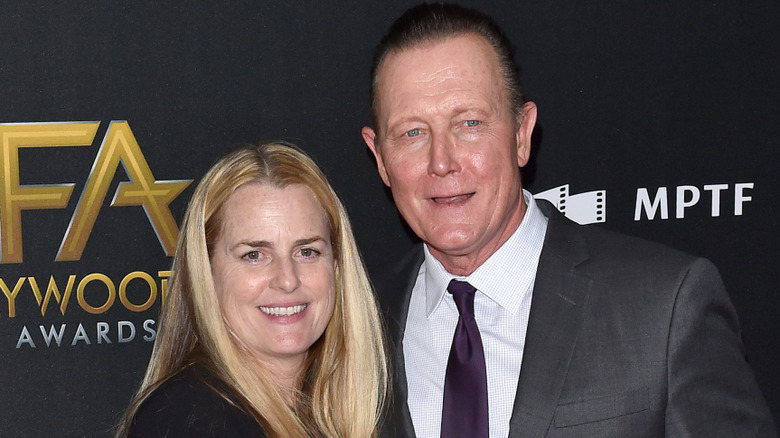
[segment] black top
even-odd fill
[[[165,382],[150,395],[141,405],[135,416],[128,437],[147,438],[161,437],[172,438],[182,437],[193,438],[206,438],[267,437],[259,423],[251,416],[227,401],[214,390],[214,386],[224,389],[224,384],[212,373],[202,366],[193,365],[186,368]]]

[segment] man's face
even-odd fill
[[[468,275],[505,242],[522,220],[525,209],[521,194],[520,168],[527,163],[530,150],[530,137],[536,117],[535,104],[528,102],[519,115],[512,112],[495,51],[481,36],[466,34],[423,44],[387,55],[378,72],[376,98],[377,131],[365,126],[362,132],[365,141],[376,157],[379,172],[385,184],[390,187],[397,207],[416,234],[428,244],[433,254],[453,274]]]

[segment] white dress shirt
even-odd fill
[[[481,334],[486,363],[489,411],[489,429],[491,438],[508,438],[510,420],[521,366],[534,282],[547,225],[547,219],[537,207],[532,195],[524,189],[523,196],[528,207],[520,226],[503,245],[468,277],[457,277],[447,272],[438,260],[433,257],[426,245],[424,249],[425,261],[421,266],[412,292],[403,343],[408,391],[408,404],[417,438],[440,438],[444,382],[450,347],[459,316],[454,300],[445,290],[452,278],[467,281],[478,290],[475,296],[475,318]]]

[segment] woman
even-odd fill
[[[160,327],[145,378],[127,413],[117,436],[148,437],[165,436],[374,437],[388,381],[379,316],[367,276],[357,250],[345,209],[314,162],[291,144],[269,144],[237,150],[217,162],[198,185],[185,215],[173,265],[173,273],[160,318]]]

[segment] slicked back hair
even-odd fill
[[[514,59],[514,48],[500,27],[488,16],[476,10],[449,3],[425,3],[410,8],[393,23],[376,48],[371,68],[370,101],[373,115],[372,120],[373,127],[377,130],[377,75],[387,55],[393,53],[416,47],[422,44],[452,37],[473,34],[484,38],[493,48],[497,56],[510,106],[515,114],[520,114],[524,101],[520,84],[519,69]]]

